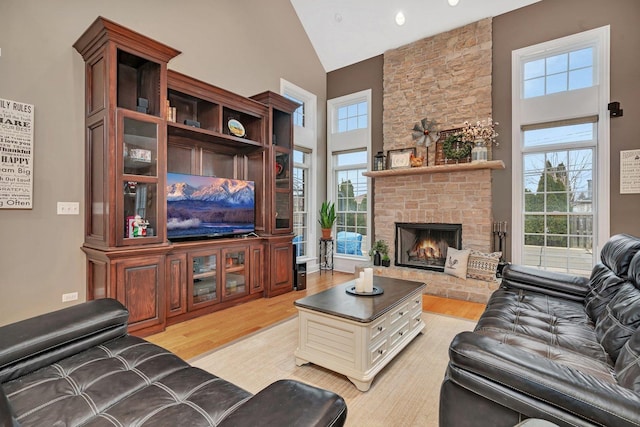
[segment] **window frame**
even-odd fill
[[[313,229],[312,224],[310,221],[311,212],[309,210],[310,202],[310,192],[309,190],[311,186],[310,178],[311,174],[311,159],[312,151],[305,148],[299,147],[294,147],[293,163],[294,173],[294,179],[296,178],[295,169],[302,169],[303,177],[306,185],[303,194],[305,210],[303,215],[306,216],[306,232],[305,239],[302,241],[303,245],[302,252],[304,253],[296,258],[304,259],[309,257],[309,251],[313,245],[310,244],[310,235]],[[296,162],[295,150],[304,154],[304,158],[302,163]],[[296,206],[295,199],[295,188],[294,191],[294,235],[296,230],[295,219],[296,213],[300,212],[295,210]]]
[[[610,98],[610,25],[512,51],[512,177],[514,184],[512,194],[512,215],[511,260],[515,263],[523,263],[524,233],[524,205],[523,156],[524,152],[531,152],[531,148],[525,148],[523,126],[532,124],[574,119],[596,115],[598,119],[594,164],[594,200],[593,207],[594,219],[593,248],[595,260],[599,258],[601,247],[608,239],[610,234],[610,208],[609,204],[610,172],[610,148],[608,103]],[[594,67],[593,87],[578,89],[525,99],[523,95],[523,64],[537,57],[544,57],[559,53],[573,51],[586,46],[592,46],[596,49]],[[534,151],[539,152],[554,151],[555,146],[544,146]]]
[[[317,120],[318,122],[317,109],[317,96],[311,92],[304,89],[282,78],[280,80],[280,93],[284,96],[290,96],[303,102],[305,106],[305,115],[304,126],[294,125],[294,149],[299,148],[302,150],[307,150],[310,156],[310,163],[309,176],[312,176],[319,171],[318,163]],[[317,240],[317,227],[313,226],[317,221],[318,214],[317,197],[319,191],[318,184],[318,180],[310,178],[309,187],[307,211],[308,219],[308,238],[305,249],[305,256],[297,257],[296,262],[300,263],[315,259],[317,255],[317,245],[313,243]]]
[[[335,173],[336,168],[335,159],[335,153],[353,151],[366,150],[366,170],[370,169],[372,156],[371,151],[371,117],[372,89],[361,91],[328,100],[327,105],[327,198],[335,202],[337,198],[338,186]],[[343,254],[334,254],[335,270],[351,272],[355,270],[355,265],[369,260],[368,252],[371,242],[372,220],[372,184],[371,179],[367,177],[367,205],[366,209],[367,217],[367,242],[363,241],[362,248],[362,256]],[[356,104],[367,101],[367,127],[338,133],[338,108],[351,104]]]

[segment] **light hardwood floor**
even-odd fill
[[[308,295],[314,294],[336,285],[353,279],[353,274],[335,272],[333,273],[314,273],[307,275],[307,289],[288,293],[280,296],[255,300],[233,307],[170,326],[163,332],[146,337],[146,339],[173,352],[183,359],[189,359],[293,316],[298,313],[293,302]],[[485,308],[484,304],[456,300],[432,296],[423,295],[423,310],[477,320]]]

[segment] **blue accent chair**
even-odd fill
[[[302,236],[298,235],[296,235],[292,240],[292,244],[294,245],[294,249],[296,254],[296,258],[302,255]]]
[[[359,255],[359,256],[363,255],[361,248],[362,240],[362,235],[358,233],[352,232],[341,231],[337,233],[336,239],[337,243],[336,253],[340,254]]]

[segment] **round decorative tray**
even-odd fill
[[[373,286],[373,291],[371,292],[358,292],[355,290],[355,286],[350,286],[345,289],[348,294],[359,296],[374,296],[383,294],[384,290],[383,289],[379,287]]]

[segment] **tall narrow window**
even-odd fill
[[[523,264],[548,269],[587,275],[592,271],[593,261],[594,219],[593,198],[594,165],[595,153],[595,123],[550,127],[524,131],[523,170],[524,194],[524,253]]]
[[[337,213],[335,255],[336,269],[343,271],[354,271],[356,265],[362,262],[363,258],[367,258],[371,242],[371,180],[362,175],[371,163],[371,101],[372,91],[368,89],[362,91],[331,99],[327,103],[327,137],[328,141],[327,172],[327,198],[335,202]]]
[[[293,113],[293,122],[295,126],[304,127],[305,125],[305,102],[289,94],[285,94],[285,97],[301,104]]]
[[[315,239],[316,227],[315,229],[317,211],[315,199],[318,189],[318,180],[314,176],[317,172],[317,155],[316,112],[317,96],[281,78],[281,92],[285,97],[301,104],[293,113],[294,134],[293,173],[293,183],[294,241],[298,262],[303,262],[314,257],[317,246]]]
[[[361,174],[367,171],[367,150],[351,152],[338,153],[334,154],[334,186],[335,202],[337,219],[336,224],[336,254],[363,256],[362,248],[363,242],[368,247],[368,216],[367,207],[368,185],[367,178]]]
[[[600,28],[514,51],[512,59],[513,79],[513,165],[514,171],[512,257],[513,262],[549,270],[588,275],[598,258],[600,243],[608,239],[609,222],[608,189],[609,142],[607,105],[609,93],[609,27]]]
[[[294,220],[293,225],[294,237],[293,242],[295,247],[297,257],[308,255],[309,237],[309,181],[310,159],[309,153],[299,149],[295,149],[293,157],[294,161],[293,174],[293,204]]]

